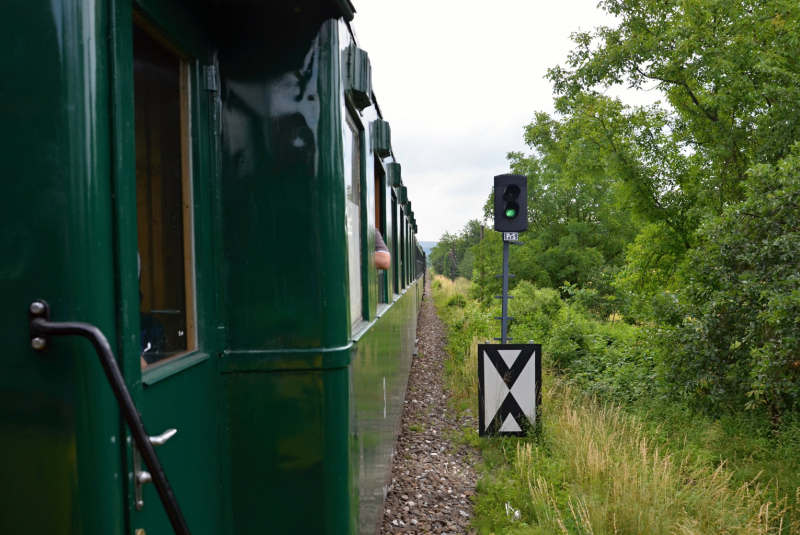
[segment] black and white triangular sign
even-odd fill
[[[541,344],[478,344],[479,401],[479,436],[499,435],[523,436],[536,421],[538,408],[541,402]]]

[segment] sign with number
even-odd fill
[[[503,239],[504,241],[513,242],[518,241],[518,233],[516,232],[507,232],[503,233]]]
[[[541,344],[478,344],[479,403],[479,436],[498,435],[525,436],[527,432],[536,422],[538,409],[541,402]]]

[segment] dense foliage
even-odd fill
[[[745,201],[726,208],[722,216],[711,221],[699,231],[705,245],[690,252],[685,268],[682,306],[685,318],[680,326],[672,331],[669,340],[681,350],[678,358],[666,362],[676,390],[698,393],[697,400],[710,407],[766,404],[778,424],[781,411],[798,407],[800,399],[800,157],[793,153],[775,166],[763,165],[753,168],[746,184]]]
[[[754,411],[710,417],[690,411],[682,403],[664,403],[655,384],[659,348],[650,343],[659,328],[607,321],[587,308],[596,302],[592,293],[573,287],[564,290],[570,297],[563,300],[559,291],[521,282],[512,293],[513,335],[523,339],[529,336],[542,344],[545,361],[541,426],[529,438],[478,438],[475,428],[465,427],[462,439],[480,450],[482,460],[472,525],[481,534],[529,535],[559,533],[574,534],[593,533],[670,534],[675,533],[800,534],[800,508],[795,492],[800,485],[800,419],[789,413],[776,434],[767,415]],[[440,275],[433,280],[433,298],[447,327],[449,387],[458,409],[477,411],[477,343],[496,333],[498,304],[487,307],[469,296],[470,282],[460,277],[454,282]]]
[[[531,154],[509,153],[511,171],[528,176],[530,231],[523,235],[524,246],[514,249],[511,266],[519,292],[548,288],[578,304],[608,327],[589,327],[577,319],[562,318],[561,345],[552,349],[553,364],[584,375],[645,360],[649,363],[637,373],[662,395],[671,395],[711,414],[748,409],[767,412],[777,430],[788,411],[794,413],[800,401],[800,287],[798,283],[800,203],[800,157],[794,148],[800,139],[800,4],[786,0],[604,0],[599,6],[617,17],[619,25],[573,34],[575,45],[565,64],[548,71],[555,95],[555,114],[537,113],[524,134]],[[495,234],[473,220],[460,234],[445,236],[431,256],[436,272],[473,280],[471,296],[491,308],[501,264],[501,243]],[[632,106],[609,96],[609,89],[622,85],[661,96],[661,101],[645,106]],[[630,350],[592,352],[608,340],[604,330],[625,330],[625,325],[640,325],[637,333],[623,336]],[[484,208],[484,222],[490,219],[491,197]]]

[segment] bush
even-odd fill
[[[467,302],[465,297],[460,294],[455,294],[446,301],[446,306],[452,308],[464,308]]]
[[[722,216],[706,225],[700,232],[705,244],[691,252],[682,275],[688,285],[680,294],[685,319],[681,325],[668,331],[669,341],[677,350],[675,357],[666,364],[666,371],[674,386],[675,394],[690,395],[697,407],[717,414],[736,408],[764,406],[768,408],[777,427],[780,421],[780,412],[800,407],[800,285],[800,148],[796,146],[794,152],[775,166],[758,166],[750,171],[745,202],[727,207]]]
[[[526,281],[520,281],[510,295],[514,297],[509,303],[509,315],[514,318],[509,324],[514,333],[514,337],[522,343],[532,340],[542,342],[549,334],[553,319],[564,306],[558,291],[546,288],[542,289],[537,288],[532,284]]]

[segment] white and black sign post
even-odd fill
[[[541,403],[541,344],[478,344],[479,401],[479,436],[507,435],[512,436],[524,436],[536,423],[538,410]]]
[[[494,297],[502,299],[502,316],[494,318],[501,321],[501,331],[500,344],[480,344],[478,348],[479,398],[479,436],[499,435],[524,436],[537,423],[537,413],[541,403],[541,346],[537,344],[508,344],[508,320],[513,318],[508,317],[508,293],[509,279],[515,275],[509,273],[509,263],[510,245],[523,245],[519,240],[519,232],[527,230],[527,178],[520,175],[500,175],[495,177],[494,190],[494,229],[503,233],[503,273],[495,276],[502,279],[502,295]]]

